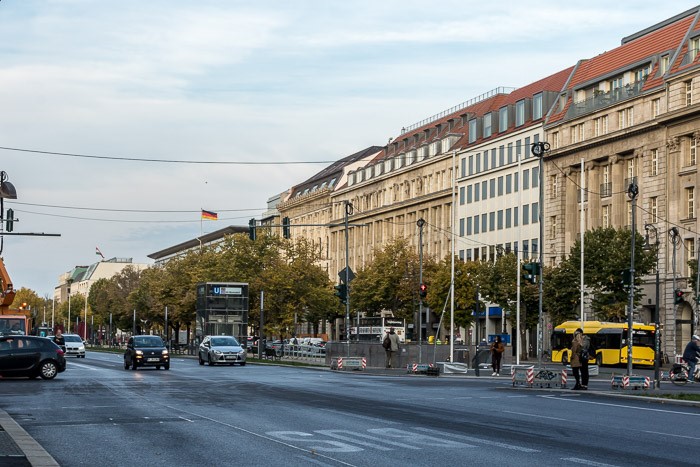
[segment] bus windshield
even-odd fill
[[[26,335],[26,318],[20,317],[0,316],[0,335]]]

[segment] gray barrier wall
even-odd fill
[[[327,342],[326,347],[326,364],[330,366],[331,361],[340,357],[366,357],[367,367],[384,368],[386,361],[386,352],[379,342],[370,342]],[[441,344],[441,345],[424,344],[420,345],[416,343],[401,344],[395,363],[396,368],[405,368],[407,364],[420,363],[434,363],[447,361],[450,354],[450,345]],[[455,346],[455,362],[470,364],[470,352],[466,346]]]

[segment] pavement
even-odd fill
[[[8,413],[0,409],[0,466],[7,467],[61,467],[54,458],[21,427]],[[491,369],[482,369],[478,377],[472,368],[467,374],[454,373],[440,376],[457,378],[502,381],[511,381],[510,361],[503,364],[501,376],[491,376]],[[421,375],[410,373],[404,368],[366,368],[355,373],[362,374],[380,376],[411,377],[430,378],[434,376]],[[627,398],[638,398],[643,397],[643,392],[634,390],[601,390],[590,384],[587,394],[593,394]],[[609,381],[614,373],[620,375],[625,373],[624,369],[616,368],[601,368],[599,375],[591,378],[591,383]],[[646,400],[667,404],[674,404],[694,406],[700,406],[700,402],[674,400],[649,397]],[[514,386],[514,390],[567,391],[567,388],[549,388]],[[550,369],[561,369],[561,365],[551,363],[546,366]],[[319,370],[331,371],[327,366],[312,367]],[[700,383],[693,385],[696,390],[690,392],[700,392]],[[656,394],[662,393],[666,391],[650,389]],[[274,360],[260,364],[278,364]],[[521,362],[525,364],[536,364],[536,362]],[[668,368],[662,367],[662,371],[667,372]]]

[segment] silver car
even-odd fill
[[[200,366],[206,362],[210,365],[221,364],[235,365],[236,363],[244,367],[246,363],[247,352],[233,336],[205,336],[199,347],[198,358]]]
[[[63,334],[64,339],[65,343],[65,356],[74,356],[78,358],[85,358],[85,347],[84,343],[82,339],[79,335],[75,334]]]

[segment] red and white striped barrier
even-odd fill
[[[337,366],[338,370],[342,370],[343,368],[343,359],[342,357],[338,357],[338,361]]]
[[[567,371],[564,367],[561,372],[561,388],[566,388],[567,386]]]

